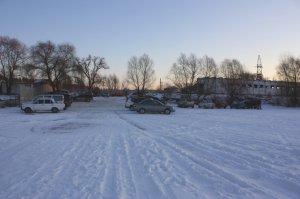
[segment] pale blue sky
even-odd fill
[[[262,56],[263,74],[272,79],[275,75],[277,66],[281,55],[289,53],[295,56],[300,57],[300,0],[118,0],[18,0],[0,0],[0,35],[18,38],[30,47],[38,41],[50,40],[56,43],[68,42],[74,44],[80,57],[90,54],[104,57],[111,68],[104,73],[115,73],[121,77],[125,76],[127,68],[127,62],[131,56],[139,56],[146,52],[154,61],[157,79],[161,78],[164,80],[172,65],[182,52],[188,54],[193,53],[200,57],[207,55],[213,57],[217,63],[227,58],[240,60],[250,72],[256,72],[256,63],[258,54]]]

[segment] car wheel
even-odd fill
[[[32,109],[28,107],[24,109],[25,113],[31,113],[32,111]]]
[[[55,113],[59,112],[58,108],[54,107],[50,110],[54,113]]]
[[[171,113],[170,109],[165,109],[164,113],[166,114],[170,114]]]
[[[145,109],[141,108],[140,110],[139,108],[139,113],[144,114],[145,113]]]

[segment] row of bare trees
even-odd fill
[[[170,70],[168,78],[176,87],[187,93],[191,92],[191,90],[194,86],[196,84],[197,78],[201,77],[205,77],[209,78],[212,77],[216,77],[218,71],[217,66],[213,58],[206,56],[201,57],[203,58],[197,58],[194,54],[190,54],[190,56],[186,56],[186,55],[182,53],[179,58],[178,58],[176,63],[174,63]]]
[[[255,80],[257,75],[251,73],[246,70],[244,65],[236,59],[224,59],[219,66],[217,65],[213,58],[206,55],[200,58],[193,54],[188,55],[181,53],[176,62],[172,66],[167,77],[175,87],[179,88],[183,93],[190,94],[196,90],[198,94],[208,94],[212,88],[206,87],[207,90],[199,89],[197,82],[197,78],[201,78],[205,85],[215,86],[208,81],[212,81],[212,78],[222,77],[226,79],[222,85],[226,91],[230,101],[232,100],[240,94],[243,88],[243,84],[245,84],[247,80]],[[147,55],[145,54],[139,57],[134,56],[130,58],[128,63],[127,78],[127,82],[133,86],[138,92],[142,93],[151,86],[155,79],[153,65],[153,60]],[[291,56],[288,56],[280,61],[277,71],[279,79],[289,83],[287,94],[292,96],[295,102],[299,101],[300,90],[299,86],[300,78],[300,59],[297,59]]]
[[[42,42],[38,42],[34,45],[28,48],[22,42],[17,39],[4,36],[0,36],[0,81],[5,82],[7,94],[9,94],[15,79],[21,77],[29,79],[47,79],[52,87],[53,91],[63,88],[65,84],[74,84],[83,86],[91,90],[94,87],[100,85],[109,89],[119,89],[120,83],[118,77],[114,74],[107,76],[100,76],[100,70],[109,68],[103,57],[89,55],[83,58],[76,57],[75,47],[70,43],[56,44],[50,41]],[[244,66],[237,59],[226,59],[218,66],[212,57],[204,56],[200,58],[193,54],[187,55],[182,53],[177,60],[172,66],[167,77],[174,85],[186,93],[190,94],[198,78],[203,78],[209,80],[210,78],[223,77],[229,80],[225,86],[229,96],[233,96],[238,92],[240,88],[234,86],[239,79],[254,80],[256,76],[246,71]],[[151,88],[155,80],[154,62],[146,53],[139,57],[135,56],[129,58],[126,82],[134,87],[138,92],[142,93],[147,89]],[[292,56],[287,56],[281,60],[277,68],[278,78],[291,84],[289,94],[294,96],[295,101],[299,101],[300,59]]]
[[[224,86],[229,96],[234,96],[238,92],[238,88],[233,85],[239,85],[234,83],[242,78],[248,78],[249,76],[244,67],[238,60],[234,59],[226,59],[222,62],[220,66],[217,65],[213,58],[206,55],[198,59],[193,53],[188,56],[186,56],[183,52],[178,59],[176,63],[174,63],[170,70],[169,74],[169,78],[173,84],[177,87],[181,89],[184,93],[189,94],[196,90],[198,94],[204,94],[210,92],[208,91],[213,89],[208,87],[203,88],[199,88],[197,84],[195,89],[196,82],[198,78],[203,78],[203,84],[212,86],[214,85],[210,83],[211,79],[220,76],[230,80],[225,82]]]
[[[225,89],[230,100],[239,95],[242,89],[242,85],[241,83],[245,80],[256,80],[256,75],[249,72],[245,69],[244,65],[240,64],[242,63],[236,59],[227,59],[223,60],[219,66],[215,63],[214,59],[205,55],[201,58],[197,58],[193,53],[188,56],[182,53],[177,60],[173,65],[170,70],[168,77],[174,85],[182,91],[188,94],[195,90],[194,86],[198,78],[203,78],[204,84],[213,86],[213,84],[209,84],[212,78],[221,77],[226,78],[223,86]],[[285,90],[287,96],[290,96],[292,100],[291,105],[300,105],[300,58],[296,58],[290,55],[283,58],[278,65],[277,70],[278,78],[288,84]],[[201,90],[202,94],[205,94],[206,90]],[[211,88],[207,88],[205,89],[211,90]]]
[[[286,94],[290,97],[290,104],[288,105],[295,106],[300,106],[300,58],[296,58],[292,56],[288,55],[288,56],[283,57],[280,63],[277,68],[277,73],[280,79],[281,80],[287,83],[288,85],[285,90]]]
[[[103,57],[87,55],[89,56],[82,58],[77,57],[75,52],[76,50],[74,46],[68,43],[56,44],[50,41],[40,42],[28,48],[22,42],[17,39],[4,36],[0,36],[0,79],[5,83],[7,95],[11,93],[12,86],[16,78],[24,78],[33,80],[36,79],[47,79],[54,91],[58,90],[64,87],[65,84],[75,84],[83,86],[91,90],[95,85],[99,84],[105,80],[110,80],[114,78],[105,78],[100,75],[100,70],[109,68]]]
[[[203,78],[209,81],[209,78],[213,78],[218,76],[218,74],[226,78],[234,80],[250,76],[245,70],[243,65],[237,60],[233,59],[234,60],[225,59],[219,68],[213,58],[206,56],[206,55],[201,58],[197,58],[194,54],[187,55],[182,53],[177,60],[173,65],[170,70],[167,78],[171,81],[174,86],[178,88],[183,92],[187,94],[191,94],[195,87],[198,78]],[[155,73],[153,67],[153,60],[147,55],[145,54],[139,57],[135,56],[131,57],[128,63],[127,78],[127,82],[131,85],[136,89],[138,93],[144,93],[145,89],[149,89],[155,80]],[[236,88],[229,87],[232,83],[232,82],[228,85],[228,89],[232,95],[236,92]]]

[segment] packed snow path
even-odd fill
[[[67,110],[56,114],[44,113],[24,114],[17,108],[0,109],[0,198],[6,199],[25,198],[31,199],[86,198],[96,199],[103,198],[113,199],[118,198],[138,199],[149,198],[168,198],[172,199],[183,198],[300,198],[300,109],[292,109],[267,106],[262,110],[224,110],[184,109],[176,108],[176,112],[170,115],[156,114],[146,114],[142,115],[124,108],[124,98],[97,98],[89,103],[75,103]]]

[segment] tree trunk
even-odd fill
[[[9,95],[11,94],[12,87],[10,83],[7,81],[6,84],[6,94]]]

